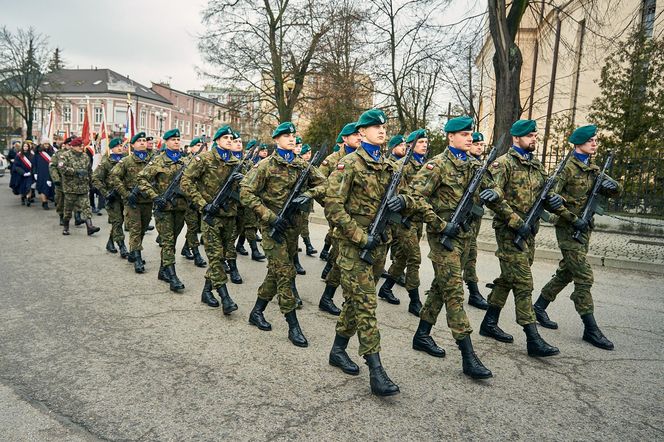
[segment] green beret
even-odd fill
[[[517,120],[512,126],[509,133],[513,136],[520,137],[528,135],[530,133],[538,131],[537,130],[536,120]]]
[[[229,125],[225,125],[218,129],[215,134],[213,138],[213,141],[215,141],[222,136],[227,135],[233,135],[234,133],[230,126]]]
[[[262,143],[259,148],[259,151],[266,150],[270,149],[269,148],[268,144],[264,143]]]
[[[336,141],[336,145],[337,144],[343,143],[342,135],[340,133],[337,137]]]
[[[338,152],[340,150],[340,146],[337,144],[335,144],[333,150],[333,152]]]
[[[114,138],[110,140],[109,144],[109,148],[111,149],[116,147],[122,144],[122,139],[120,138]]]
[[[427,136],[426,129],[418,129],[418,130],[411,132],[408,136],[406,140],[407,143],[413,143],[416,139],[417,138],[427,138]]]
[[[240,139],[241,139],[241,135],[237,132],[233,131],[233,140]]]
[[[309,144],[304,144],[302,147],[300,154],[301,155],[305,154],[306,153],[311,151],[311,148]]]
[[[296,144],[302,144],[302,138],[298,136],[296,138]]]
[[[203,140],[202,139],[197,137],[197,138],[192,139],[190,143],[189,142],[189,146],[194,146],[198,144],[203,142]]]
[[[579,145],[584,144],[591,138],[597,134],[597,126],[593,125],[588,125],[586,126],[582,126],[573,131],[573,133],[569,136],[568,141],[575,145]]]
[[[473,132],[472,137],[472,139],[474,143],[477,142],[484,141],[484,137],[482,133],[478,132]]]
[[[356,129],[360,129],[359,128],[385,124],[387,122],[387,118],[385,114],[382,110],[378,109],[373,109],[363,112],[355,125]]]
[[[248,142],[246,145],[246,150],[250,150],[251,149],[258,144],[258,141],[254,139],[253,139],[249,141]]]
[[[444,127],[444,132],[451,133],[463,131],[472,131],[473,127],[473,119],[468,116],[460,116],[448,120]]]
[[[142,138],[146,138],[146,133],[144,132],[138,132],[131,138],[130,142],[131,144],[135,143],[138,139]]]
[[[353,134],[358,132],[355,121],[352,123],[346,124],[342,129],[339,135],[339,139],[340,138],[344,136],[349,136]],[[339,142],[343,142],[343,140],[341,141],[337,141]]]
[[[165,140],[176,137],[180,137],[180,133],[179,129],[175,128],[176,129],[172,129],[164,133],[163,138]]]
[[[275,130],[273,131],[272,136],[273,139],[281,135],[290,133],[294,134],[296,133],[296,129],[293,123],[291,122],[284,122],[280,124],[279,124]]]
[[[405,141],[403,136],[399,134],[399,135],[392,136],[388,142],[388,148],[391,149]]]

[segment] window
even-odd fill
[[[177,118],[175,118],[174,123],[174,127],[180,129],[180,120]]]
[[[196,102],[195,108],[195,112],[198,113],[200,112],[200,103],[198,102]]]
[[[195,123],[194,126],[194,134],[192,135],[197,136],[199,135],[199,123]]]
[[[94,123],[96,124],[100,124],[102,123],[103,115],[102,108],[100,107],[95,107],[94,110]]]
[[[142,128],[146,128],[147,124],[147,113],[145,110],[141,110],[139,120],[139,127]]]
[[[65,123],[71,123],[72,111],[71,106],[69,105],[64,105],[62,109],[63,121]]]
[[[79,123],[83,123],[84,122],[85,114],[85,107],[82,107],[82,106],[78,108],[78,118],[77,122]]]
[[[185,123],[185,127],[184,134],[188,136],[190,133],[190,122],[188,121],[186,122]]]

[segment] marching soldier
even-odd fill
[[[93,186],[97,188],[106,201],[106,208],[108,216],[108,223],[112,225],[108,241],[105,249],[111,253],[117,253],[118,249],[115,248],[114,243],[118,245],[121,258],[127,258],[128,252],[124,242],[125,237],[123,228],[124,218],[124,206],[118,192],[111,188],[108,180],[110,173],[117,164],[124,158],[122,142],[121,138],[114,138],[109,143],[110,154],[103,157],[99,165],[93,173],[92,180]]]
[[[236,208],[236,216],[232,220],[233,226],[232,235],[224,239],[231,241],[225,244],[224,245],[225,261],[230,278],[232,283],[237,284],[242,284],[243,280],[239,272],[237,265],[237,252],[235,249],[236,240],[239,234],[239,216]],[[241,137],[239,133],[233,131],[233,137],[230,148],[231,154],[240,161],[244,159],[243,145]]]
[[[100,230],[100,228],[92,225],[91,216],[92,216],[88,198],[89,188],[90,162],[90,158],[84,151],[83,142],[83,138],[75,138],[71,143],[71,150],[64,155],[59,159],[58,166],[59,173],[63,180],[62,186],[64,193],[64,211],[63,220],[64,224],[63,235],[70,235],[69,228],[70,219],[73,211],[80,212],[86,225],[88,235],[92,235]]]
[[[495,161],[490,167],[490,172],[496,186],[505,198],[494,209],[495,214],[493,222],[498,248],[496,254],[500,261],[501,275],[494,281],[492,290],[488,298],[488,308],[480,328],[480,335],[491,337],[501,342],[513,343],[513,337],[502,330],[498,325],[499,315],[511,290],[514,294],[514,298],[517,323],[523,327],[527,340],[527,349],[529,356],[551,356],[559,353],[559,349],[548,344],[538,333],[532,301],[533,280],[531,270],[535,252],[535,241],[534,234],[524,222],[527,213],[538,198],[547,176],[542,164],[533,154],[537,145],[537,127],[535,120],[517,120],[510,130],[513,145],[506,154]],[[520,250],[513,242],[517,235],[525,239],[524,250]],[[563,204],[549,197],[552,206]]]
[[[193,260],[195,265],[202,268],[208,266],[200,253],[199,249],[200,243],[198,234],[201,233],[201,213],[188,205],[185,214],[185,221],[187,228],[185,240],[181,253],[187,260]],[[204,146],[203,140],[199,138],[194,138],[189,145],[189,162],[195,156],[200,154]]]
[[[359,375],[359,367],[351,360],[346,351],[349,339],[357,333],[359,341],[359,355],[364,357],[370,371],[370,385],[372,393],[381,396],[389,396],[399,393],[399,387],[387,376],[380,359],[380,337],[376,316],[377,299],[376,294],[376,283],[383,269],[387,250],[387,243],[382,243],[381,238],[368,234],[368,228],[376,215],[386,188],[390,181],[393,172],[392,163],[386,161],[381,155],[381,145],[385,142],[386,134],[385,128],[386,116],[381,110],[372,109],[363,113],[354,125],[361,138],[361,146],[354,152],[340,159],[335,169],[329,176],[325,202],[325,216],[334,227],[333,233],[338,249],[337,262],[341,272],[340,278],[345,300],[336,327],[336,334],[328,362],[350,375]],[[371,252],[374,263],[370,265],[359,257],[363,249]]]
[[[482,214],[477,213],[474,217],[471,227],[472,236],[471,237],[468,256],[463,267],[463,279],[467,286],[469,293],[468,304],[477,308],[484,310],[488,310],[488,304],[480,292],[478,286],[479,279],[476,272],[477,250],[477,239],[481,226]],[[470,152],[471,156],[481,162],[485,147],[484,135],[479,132],[474,132],[472,146]]]
[[[341,283],[341,272],[337,262],[338,250],[336,238],[334,234],[334,226],[328,217],[328,223],[330,227],[326,237],[326,245],[329,241],[331,247],[321,278],[325,280],[326,284],[324,291],[319,302],[319,309],[336,316],[340,316],[341,310],[333,303],[333,298],[338,287]],[[321,164],[319,169],[323,176],[328,177],[336,168],[342,158],[354,152],[360,147],[362,139],[357,128],[355,122],[344,125],[339,135],[341,140],[342,148],[329,155]]]
[[[591,233],[593,226],[580,217],[591,189],[600,171],[593,159],[597,151],[597,127],[593,125],[577,128],[567,140],[575,146],[573,156],[563,170],[554,188],[554,192],[563,198],[564,206],[555,213],[559,216],[555,227],[557,240],[563,256],[555,275],[544,287],[534,306],[535,315],[539,323],[546,328],[558,329],[557,323],[549,319],[546,308],[570,282],[574,282],[574,289],[570,297],[584,324],[583,340],[601,349],[614,350],[614,345],[602,332],[597,325],[594,316],[594,304],[591,292],[594,279],[592,269],[587,260],[587,256]],[[615,197],[621,192],[621,188],[617,182],[606,175],[600,185],[600,193],[607,197]],[[581,231],[580,243],[571,237],[575,231]]]
[[[317,250],[313,246],[310,239],[309,226],[309,216],[313,211],[313,205],[311,205],[306,211],[302,212],[302,223],[301,236],[303,241],[305,245],[305,251],[307,256],[312,256],[316,254]],[[304,144],[301,151],[300,155],[303,160],[308,163],[310,162],[312,157],[312,153],[311,148],[309,144]]]
[[[178,292],[186,288],[180,280],[175,269],[175,247],[177,239],[184,225],[184,219],[187,203],[185,199],[179,195],[174,199],[176,203],[172,204],[165,200],[162,195],[184,164],[181,158],[179,129],[172,129],[164,133],[163,137],[166,147],[163,153],[158,155],[138,174],[137,181],[139,189],[149,200],[153,201],[156,227],[161,239],[161,263],[158,275],[158,279],[169,283],[170,291]]]
[[[259,220],[263,236],[262,245],[268,260],[266,277],[259,289],[256,303],[250,314],[249,323],[264,331],[271,330],[271,325],[265,318],[263,313],[270,300],[276,295],[278,299],[280,310],[284,314],[289,327],[288,338],[295,346],[308,347],[308,342],[302,332],[296,314],[297,303],[294,291],[296,272],[292,261],[297,249],[297,231],[288,220],[281,219],[277,215],[282,208],[300,174],[306,167],[306,163],[294,154],[296,128],[291,122],[283,122],[273,131],[272,137],[278,145],[274,153],[267,159],[258,163],[241,183],[241,203],[255,212]],[[294,203],[300,207],[310,203],[312,197],[321,198],[324,193],[324,177],[315,169],[311,169],[308,182],[308,190],[296,197]],[[278,243],[270,234],[271,229],[284,240]]]
[[[331,226],[325,237],[323,249],[322,249],[318,257],[322,260],[327,261],[329,256],[329,251],[332,245]],[[343,148],[344,144],[342,135],[339,133],[335,141],[335,145],[333,151],[333,153],[339,152]],[[325,279],[325,277],[332,267],[330,265],[329,269],[326,265],[327,273],[322,274],[320,279]],[[329,158],[332,154],[327,157]],[[325,160],[322,162],[325,163]]]
[[[114,190],[120,195],[122,203],[125,209],[125,224],[129,231],[129,250],[128,261],[134,264],[135,273],[145,273],[145,267],[141,252],[143,249],[142,242],[149,225],[152,215],[152,202],[138,188],[138,175],[148,163],[149,154],[146,149],[147,142],[145,132],[138,132],[130,140],[131,150],[130,154],[123,158],[111,171],[108,176],[109,190]]]
[[[49,171],[55,190],[55,201],[56,211],[59,216],[59,222],[62,227],[64,224],[64,193],[62,189],[62,177],[59,172],[58,165],[62,156],[66,153],[70,146],[69,145],[73,138],[69,137],[64,140],[64,141],[59,150],[54,153],[49,164]]]
[[[227,284],[228,279],[222,263],[225,258],[224,249],[232,240],[236,214],[238,204],[233,198],[229,199],[227,208],[219,208],[211,205],[217,193],[227,180],[239,181],[243,176],[239,171],[233,175],[233,170],[241,160],[236,157],[230,149],[233,142],[233,130],[228,126],[223,126],[214,135],[212,149],[195,157],[185,170],[180,183],[181,189],[196,208],[198,212],[211,215],[213,220],[211,225],[206,222],[202,223],[202,231],[205,250],[210,262],[205,277],[205,281],[200,301],[211,307],[219,307],[219,303],[212,293],[213,289],[217,291],[222,302],[224,315],[228,315],[239,308],[228,293]]]
[[[236,246],[236,252],[242,255],[249,255],[244,246],[245,238],[248,242],[251,250],[251,259],[260,262],[264,261],[265,257],[258,248],[256,235],[258,224],[255,213],[250,209],[240,205],[237,210],[242,214],[238,229],[242,232],[238,239]],[[267,145],[261,144],[256,140],[251,140],[247,143],[246,150],[247,154],[251,149],[256,148],[257,150],[254,154],[251,162],[247,162],[242,174],[248,173],[258,161],[262,159],[260,155],[263,152],[267,153]]]

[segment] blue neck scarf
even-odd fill
[[[412,153],[413,157],[417,163],[421,165],[424,161],[425,159],[425,155],[423,154],[418,154],[414,152]]]
[[[575,151],[573,154],[575,157],[586,165],[588,165],[590,156],[589,154],[585,154]]]
[[[481,155],[473,155],[474,158],[481,161],[482,157]]]
[[[141,161],[145,161],[148,155],[148,152],[146,151],[140,151],[134,150],[133,152],[135,156],[141,160]]]
[[[180,160],[181,156],[181,151],[178,150],[178,151],[167,149],[165,151],[167,157],[171,159],[174,163],[176,163]]]
[[[402,156],[396,155],[393,151],[390,155],[393,159],[397,160],[397,161],[402,159],[404,157]]]
[[[529,152],[514,145],[512,147],[520,156],[529,161],[531,160],[533,156],[532,153]]]
[[[289,150],[285,150],[277,147],[276,150],[279,156],[280,156],[289,163],[291,163],[295,157],[294,153],[293,152]]]
[[[347,155],[356,151],[356,149],[344,144],[345,153],[347,154]]]
[[[261,157],[257,155],[256,156],[252,158],[253,163],[256,164],[261,160]]]
[[[467,161],[467,154],[465,151],[455,148],[451,146],[448,146],[449,151],[453,154],[454,157],[463,161]]]
[[[243,158],[243,152],[241,151],[237,151],[239,152],[232,151],[231,154],[236,158],[240,160],[244,159]]]
[[[226,162],[230,159],[230,151],[223,149],[216,145],[215,145],[217,152],[223,161]]]
[[[366,152],[371,156],[373,160],[377,162],[380,161],[381,154],[380,147],[381,146],[379,146],[364,142],[361,142],[361,145]]]
[[[123,154],[119,153],[112,153],[111,152],[110,157],[113,162],[119,162],[124,156]]]

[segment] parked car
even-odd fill
[[[0,177],[3,177],[5,174],[6,169],[8,168],[9,164],[6,158],[3,154],[0,154]]]

